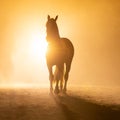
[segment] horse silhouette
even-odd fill
[[[59,34],[58,25],[57,27],[56,21],[58,17],[57,15],[55,18],[50,18],[49,14],[48,16],[46,26],[46,32],[47,34],[46,39],[48,43],[48,45],[46,55],[46,61],[49,73],[50,87],[50,92],[53,92],[54,89],[54,93],[57,94],[61,91],[65,93],[67,89],[67,83],[71,66],[72,61],[74,54],[74,47],[70,40],[66,38],[61,38]],[[53,70],[53,66],[55,66],[55,70]],[[55,83],[55,90],[53,84],[53,83]]]

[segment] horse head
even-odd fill
[[[47,35],[46,38],[48,42],[51,42],[59,39],[60,38],[59,33],[58,27],[56,22],[58,18],[58,16],[54,17],[56,18],[51,18],[48,14],[46,26],[46,31]]]

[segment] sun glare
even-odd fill
[[[37,29],[25,30],[27,31],[24,36],[24,34],[18,37],[17,35],[16,37],[17,41],[16,42],[16,49],[12,59],[13,59],[14,71],[13,78],[11,78],[15,80],[14,84],[18,84],[21,83],[21,85],[25,84],[29,85],[32,84],[39,84],[37,85],[47,84],[48,79],[46,78],[48,77],[47,74],[48,73],[47,70],[45,56],[47,45],[46,38],[45,40],[46,33],[44,31],[40,31],[40,30],[36,28]]]
[[[29,49],[29,55],[33,58],[31,59],[40,60],[38,61],[43,60],[45,59],[45,56],[47,44],[45,40],[45,34],[43,33],[35,33],[31,35],[33,36],[32,37],[30,45],[28,49]]]

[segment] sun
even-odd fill
[[[31,42],[30,43],[28,47],[29,50],[28,51],[29,56],[33,57],[32,58],[32,59],[37,60],[40,62],[40,60],[44,60],[45,59],[45,55],[47,47],[47,43],[45,37],[46,36],[44,32],[36,32],[32,34]]]

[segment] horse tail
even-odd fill
[[[61,70],[58,70],[60,69],[56,66],[55,65],[54,78],[54,82],[53,80],[54,84],[57,80],[60,80],[61,83],[63,83],[63,79],[64,71],[64,64],[61,68]]]

